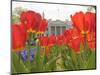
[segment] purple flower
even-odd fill
[[[26,61],[28,57],[28,53],[27,50],[22,50],[19,54],[22,60],[25,61]]]
[[[19,55],[21,59],[25,62],[28,58],[28,50],[23,50],[19,52]],[[31,48],[30,51],[30,55],[29,53],[30,57],[30,58],[31,63],[34,59],[34,57],[36,53],[37,48]]]
[[[30,51],[30,61],[33,61],[34,57],[36,53],[37,48],[31,48]]]

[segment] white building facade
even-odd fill
[[[67,21],[69,20],[65,21],[58,20],[52,21],[51,19],[49,20],[48,21],[48,29],[47,27],[46,34],[49,35],[58,35],[62,34],[65,29],[69,29],[72,25],[71,21]]]

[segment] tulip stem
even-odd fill
[[[84,34],[84,49],[85,51],[86,43],[86,34]]]
[[[29,40],[28,43],[28,55],[29,67],[30,65],[29,69],[31,72],[31,64],[30,59],[30,55],[31,43],[31,39],[32,33],[30,31],[28,39]]]
[[[86,34],[84,34],[84,52],[83,56],[84,66],[85,67],[86,62],[86,58],[87,46]]]

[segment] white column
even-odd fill
[[[60,34],[62,34],[62,26],[60,26]]]
[[[57,34],[56,25],[55,27],[55,36]]]

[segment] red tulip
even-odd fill
[[[21,22],[25,24],[27,28],[27,31],[30,32],[36,32],[40,23],[41,19],[41,15],[40,14],[33,11],[26,11],[22,12],[20,16]]]
[[[42,20],[42,18],[40,14],[38,13],[36,13],[35,20],[35,27],[34,26],[33,29],[35,28],[35,30],[38,31],[39,29],[40,24]]]
[[[44,20],[41,20],[38,30],[39,33],[43,33],[46,29],[48,24],[48,21],[46,19],[42,19]]]
[[[94,49],[96,48],[96,35],[93,31],[93,33],[89,33],[86,38],[88,43],[88,47]]]
[[[27,30],[32,30],[32,25],[34,25],[35,21],[34,23],[35,17],[35,12],[33,11],[26,11],[22,12],[20,16],[21,22],[27,26]]]
[[[81,52],[80,51],[80,45],[82,41],[80,38],[74,38],[76,39],[72,39],[70,43],[70,47],[77,53]]]
[[[84,30],[87,30],[87,28],[90,28],[90,32],[95,32],[96,30],[96,14],[91,12],[86,12],[85,17],[85,22],[86,28],[85,26],[86,29]]]
[[[65,39],[67,46],[71,41],[72,40],[80,37],[81,38],[82,37],[79,32],[78,32],[76,28],[72,28],[68,30],[65,30],[63,33],[63,35],[66,40]]]
[[[82,12],[78,12],[80,13],[76,13],[76,14],[72,16],[71,14],[71,17],[73,24],[74,27],[77,28],[78,31],[82,33],[82,34],[92,32],[90,31],[95,31],[96,22],[95,24],[96,20],[96,18],[95,13],[90,12],[86,12],[85,14]]]
[[[94,32],[89,33],[86,37],[87,41],[95,41],[96,39],[96,33]]]
[[[78,31],[76,28],[72,28],[71,30],[70,28],[70,32],[73,40],[74,39],[79,37],[83,37],[82,36]]]
[[[55,45],[57,41],[56,40],[56,36],[52,35],[50,35],[49,38],[49,46],[51,46]]]
[[[21,40],[23,40],[23,44],[25,44],[27,39],[28,39],[28,35],[27,30],[24,24],[21,23],[19,26],[20,28],[20,32],[21,34],[23,39]]]
[[[68,30],[64,30],[63,34],[66,39],[66,43],[68,44],[72,38],[71,34],[70,29]]]
[[[43,36],[39,38],[39,40],[41,48],[41,53],[44,54],[45,52],[46,57],[47,55],[47,58],[50,52],[49,39],[49,37],[45,36]],[[43,50],[42,51],[42,49],[43,49]]]
[[[66,38],[62,35],[58,35],[57,38],[57,44],[60,45],[64,45],[66,42]]]
[[[43,46],[48,46],[49,42],[49,38],[47,36],[43,36],[39,38],[40,45]]]
[[[76,13],[76,14],[72,16],[71,14],[71,19],[73,23],[73,26],[77,28],[80,32],[83,31],[84,31],[84,13],[82,12],[78,12],[80,13]]]
[[[88,43],[88,47],[95,50],[96,46],[96,42],[95,41],[91,41],[89,42]]]
[[[80,44],[82,43],[82,39],[85,38],[81,35],[80,34],[76,28],[74,27],[68,30],[65,30],[63,34],[66,40],[63,40],[67,42],[65,43],[70,46],[76,53],[79,53],[80,51]]]
[[[16,51],[18,51],[22,48],[25,47],[26,39],[26,34],[25,36],[26,33],[21,29],[23,28],[19,27],[23,25],[21,24],[22,25],[14,24],[12,26],[12,49]]]

